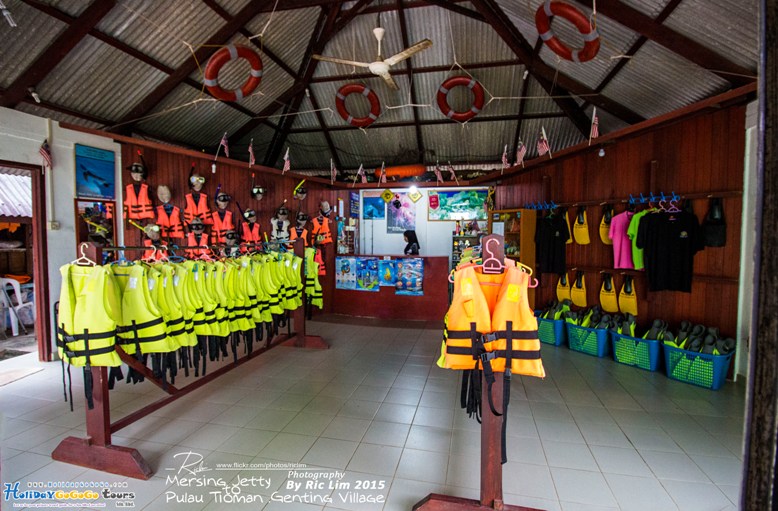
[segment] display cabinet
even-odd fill
[[[490,234],[501,234],[505,240],[504,245],[506,257],[517,261],[531,268],[534,273],[536,252],[535,245],[536,211],[529,209],[506,209],[489,211],[489,216],[487,229]],[[528,294],[530,306],[534,308],[534,289],[530,288]]]

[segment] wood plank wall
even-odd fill
[[[741,105],[698,116],[604,146],[606,153],[602,158],[597,155],[599,147],[593,144],[592,150],[530,170],[525,174],[506,179],[497,189],[496,205],[498,209],[521,207],[526,203],[541,200],[569,203],[612,200],[649,192],[680,193],[742,192],[745,143],[745,107]],[[738,195],[723,200],[727,229],[726,246],[719,248],[707,248],[695,256],[692,293],[664,291],[648,293],[645,275],[635,277],[639,304],[638,326],[644,327],[655,318],[666,320],[675,330],[683,319],[719,327],[723,335],[734,337],[736,333],[740,252],[742,197]],[[602,281],[598,270],[613,268],[613,247],[604,245],[599,239],[598,228],[602,213],[602,206],[587,206],[591,243],[583,247],[574,243],[567,246],[567,270],[578,266],[590,268],[586,273],[588,305],[599,303],[599,291]],[[542,277],[536,304],[540,306],[555,298],[556,276],[546,274]],[[708,199],[702,198],[693,201],[696,216],[701,223],[708,209]],[[619,290],[625,277],[614,270],[614,280]],[[615,204],[615,214],[624,211],[626,204]]]
[[[132,181],[128,168],[131,163],[138,160],[137,151],[141,151],[149,168],[147,180],[152,201],[155,206],[159,204],[156,194],[157,186],[165,184],[171,189],[172,203],[183,210],[185,206],[184,196],[189,192],[188,181],[191,165],[195,164],[195,171],[207,179],[203,190],[209,197],[209,205],[212,211],[216,209],[214,196],[218,183],[222,185],[221,190],[231,195],[234,199],[228,207],[237,220],[240,216],[237,203],[244,209],[252,208],[256,211],[263,230],[270,231],[270,219],[285,198],[293,217],[299,206],[312,217],[318,213],[320,201],[327,200],[334,209],[338,198],[342,198],[348,208],[348,190],[336,190],[326,185],[309,181],[304,184],[308,191],[305,200],[297,201],[292,198],[292,190],[301,181],[300,177],[281,176],[279,170],[263,171],[254,167],[255,182],[268,188],[268,193],[259,202],[251,197],[251,171],[246,163],[239,165],[231,161],[225,162],[219,157],[216,174],[211,174],[211,160],[195,159],[174,150],[166,151],[124,142],[122,146],[122,160],[126,166],[122,172],[121,194]],[[330,310],[334,285],[333,271],[329,271],[327,276],[320,277],[324,293],[325,313]],[[140,230],[124,222],[125,246],[134,246],[142,243],[143,236]],[[334,269],[335,245],[331,244],[325,248],[325,262],[328,269]],[[140,257],[139,253],[128,253],[128,257]],[[330,218],[334,221],[334,212]],[[308,223],[309,232],[312,226]]]

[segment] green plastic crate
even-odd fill
[[[542,318],[538,318],[538,337],[541,342],[558,346],[565,342],[565,320],[555,320]]]
[[[650,371],[657,371],[659,363],[660,341],[654,340],[647,340],[620,334],[610,331],[614,360],[617,362]]]
[[[610,344],[608,341],[608,330],[604,329],[593,329],[567,323],[567,336],[570,349],[580,352],[599,357],[608,356]]]
[[[666,372],[667,376],[673,379],[713,390],[717,390],[724,384],[729,368],[733,353],[725,355],[715,355],[689,351],[663,344]]]

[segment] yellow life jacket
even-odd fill
[[[282,306],[283,300],[282,291],[280,286],[274,277],[275,271],[275,258],[270,256],[266,256],[263,261],[262,270],[259,281],[268,296],[269,313],[274,314],[282,314],[284,310]]]
[[[238,276],[240,284],[246,292],[248,303],[248,315],[255,324],[262,322],[260,299],[257,288],[256,282],[254,278],[254,273],[257,268],[256,263],[249,257],[245,256],[239,259],[240,265]]]
[[[447,313],[447,327],[446,351],[443,363],[444,368],[462,370],[481,369],[487,360],[493,372],[505,372],[506,360],[510,359],[510,372],[529,376],[544,377],[545,373],[540,356],[540,342],[537,335],[537,321],[528,303],[527,292],[530,275],[507,259],[503,274],[486,274],[472,265],[457,269],[454,276],[454,293],[452,302]]]
[[[184,322],[184,337],[179,339],[179,343],[183,346],[195,346],[197,343],[197,339],[194,329],[194,320],[195,312],[198,307],[202,308],[202,302],[192,284],[190,273],[183,265],[166,265],[166,269],[170,270],[164,273],[167,280],[163,279],[163,285],[170,288],[176,299],[181,307],[182,315]]]
[[[305,292],[309,299],[311,304],[321,309],[323,306],[323,296],[322,289],[318,277],[318,264],[314,260],[315,252],[316,252],[314,248],[305,248]]]
[[[114,367],[122,364],[115,350],[115,341],[117,325],[122,315],[120,299],[115,281],[109,269],[101,266],[79,266],[67,264],[61,267],[62,283],[59,302],[57,324],[57,347],[60,358],[75,366],[105,366]]]
[[[158,297],[158,302],[165,318],[168,336],[170,340],[176,343],[178,347],[189,346],[193,345],[191,337],[186,330],[186,322],[184,316],[187,306],[179,300],[178,296],[175,291],[175,268],[171,265],[160,265],[158,268],[160,276],[157,289]]]
[[[266,287],[265,264],[262,257],[256,256],[252,258],[253,266],[252,278],[254,282],[261,321],[264,322],[268,322],[272,321],[272,315],[270,311],[270,296],[269,291]]]
[[[225,290],[224,282],[226,270],[223,262],[217,261],[216,262],[208,263],[206,267],[206,287],[217,304],[215,311],[215,316],[216,320],[212,327],[212,335],[223,337],[228,336],[230,332],[229,317],[229,309],[230,307],[229,298]]]
[[[255,325],[250,312],[251,307],[246,288],[241,279],[241,264],[234,260],[230,260],[227,265],[226,286],[227,292],[233,295],[233,317],[231,320],[231,331],[247,331],[253,329]]]
[[[177,347],[168,341],[165,323],[162,313],[151,298],[151,293],[147,271],[143,263],[138,263],[130,267],[116,266],[112,267],[114,275],[121,291],[122,320],[118,329],[118,336],[117,341],[128,354],[135,354],[139,349],[141,353],[165,353],[173,351]],[[152,277],[151,287],[154,281]]]
[[[192,293],[196,307],[193,319],[194,330],[196,335],[204,336],[211,335],[212,331],[212,327],[215,323],[215,314],[216,302],[212,299],[210,294],[207,290],[206,281],[206,272],[204,263],[190,260],[184,263],[190,276],[189,281],[191,285]]]

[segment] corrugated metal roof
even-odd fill
[[[234,16],[252,0],[216,0],[216,3],[226,10],[229,13]]]
[[[69,123],[90,128],[98,129],[105,128],[105,126],[101,124],[86,120],[80,117],[73,116],[49,109],[34,103],[21,103],[14,108],[17,110],[44,118],[52,119],[61,122]]]
[[[238,159],[248,161],[248,148],[249,144],[253,139],[253,145],[258,164],[262,164],[263,156],[272,142],[275,131],[267,125],[260,125],[253,130],[245,137],[239,140],[235,141],[237,143],[235,152]]]
[[[537,142],[540,137],[541,132],[541,128],[545,128],[546,133],[552,153],[562,149],[582,142],[584,138],[571,121],[567,118],[557,117],[558,118],[535,119],[526,119],[522,122],[520,138],[528,148],[528,160],[537,157]]]
[[[758,18],[758,0],[685,0],[677,7],[666,21],[665,25],[710,48],[735,63],[753,70],[755,76],[757,67],[759,39],[757,22]]]
[[[630,126],[627,123],[603,110],[601,108],[597,110],[597,114],[599,123],[599,130],[600,136]],[[585,110],[586,114],[591,120],[593,108],[590,104]]]
[[[32,172],[31,170],[12,167],[8,167],[0,166],[0,174],[16,176],[25,176],[30,177]]]
[[[78,17],[84,11],[89,7],[90,3],[83,0],[49,0],[44,2],[74,17]]]
[[[300,106],[299,112],[296,116],[292,125],[292,129],[305,128],[322,128],[317,117],[312,104],[309,98],[305,97]],[[320,113],[324,118],[332,116],[334,108]],[[322,108],[330,108],[324,106],[322,99],[315,95],[321,109]]]
[[[11,216],[32,217],[32,191],[31,176],[3,174],[0,170],[0,216]]]
[[[188,141],[193,147],[212,147],[218,144],[225,131],[229,134],[236,130],[248,121],[249,117],[241,113],[221,102],[214,99],[187,85],[180,85],[151,111],[151,117],[137,124],[141,129],[157,136],[167,137],[173,140],[181,140]]]
[[[270,18],[270,13],[263,13],[250,20],[245,27],[254,35],[258,35],[265,29],[264,36],[256,41],[264,45],[296,72],[298,71],[308,45],[310,37],[318,19],[319,8],[314,7],[294,10],[276,11],[266,29],[265,26]],[[270,60],[263,55],[263,62]]]
[[[546,92],[537,80],[528,75],[529,84],[527,90],[526,104],[524,112],[528,114],[551,113],[562,111],[557,104]]]
[[[36,88],[39,95],[47,101],[78,111],[82,111],[106,119],[118,120],[168,76],[148,65],[91,36],[86,36],[46,77]],[[89,94],[83,93],[88,86]]]
[[[657,17],[669,2],[671,0],[619,0],[623,3],[653,18]]]
[[[380,165],[380,161],[385,161],[388,166],[409,163],[418,161],[417,145],[414,126],[389,128],[361,130],[357,129],[331,132],[333,143],[338,150],[341,161],[344,167],[358,167],[361,162],[367,165]]]
[[[725,91],[730,87],[728,82],[652,42],[647,42],[604,90],[603,94],[620,103],[626,105],[639,114],[647,118],[654,117],[695,102],[714,94]]]
[[[323,162],[327,162],[327,167],[329,170],[329,161],[331,157],[330,149],[322,132],[312,132],[300,134],[290,134],[285,144],[290,147],[290,161],[293,168],[319,168],[323,167]],[[283,167],[281,161],[286,150],[282,150],[278,159],[273,166],[277,168]]]
[[[517,125],[516,121],[498,121],[493,122],[469,123],[465,124],[451,123],[422,126],[422,133],[428,154],[427,161],[432,162],[439,159],[442,163],[451,160],[460,162],[475,163],[494,161],[499,162],[505,144],[512,145]]]
[[[37,10],[18,0],[10,0],[5,3],[18,26],[13,29],[4,19],[0,25],[0,69],[0,87],[6,88],[16,80],[28,66],[36,58],[66,29],[67,25]],[[43,31],[42,27],[47,27]]]
[[[111,35],[150,56],[156,60],[172,68],[177,68],[188,58],[192,58],[192,53],[185,43],[189,43],[196,49],[207,41],[210,36],[225,24],[224,20],[204,4],[187,0],[168,0],[161,2],[153,0],[133,0],[120,2],[97,24],[97,29]]]

